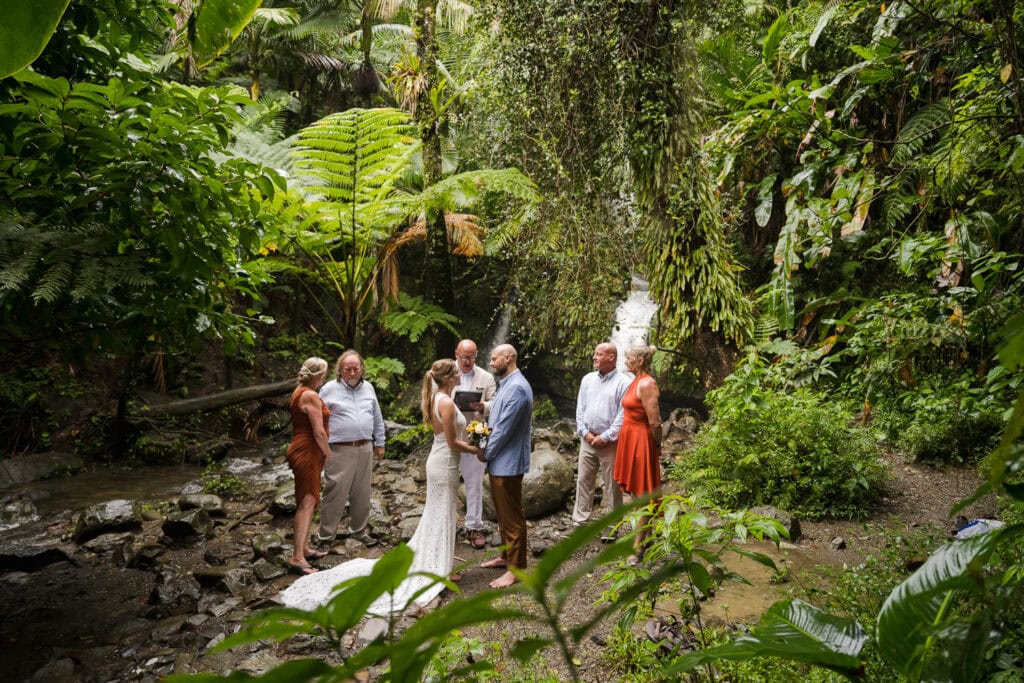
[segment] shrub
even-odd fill
[[[713,403],[712,420],[699,432],[695,449],[686,455],[671,476],[684,479],[692,489],[700,489],[719,506],[735,509],[761,504],[770,504],[809,519],[827,517],[861,517],[883,490],[887,477],[875,444],[867,431],[850,427],[850,414],[840,406],[817,394],[802,389],[788,395],[749,387],[728,379],[725,385],[709,395]]]

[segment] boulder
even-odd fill
[[[133,445],[133,453],[142,462],[159,465],[167,465],[180,464],[186,460],[186,446],[182,439],[169,437],[160,432],[155,431],[140,435]]]
[[[136,550],[127,566],[134,569],[149,570],[157,566],[160,557],[166,552],[166,548],[159,544],[147,544]]]
[[[223,517],[225,514],[223,499],[214,494],[196,493],[182,495],[178,500],[178,508],[183,511],[200,508],[205,510],[211,516]]]
[[[579,438],[576,432],[575,422],[567,419],[561,419],[547,427],[534,429],[533,440],[536,449],[542,442],[557,451],[577,450]]]
[[[89,540],[83,544],[84,548],[95,553],[100,554],[112,552],[121,548],[126,545],[130,546],[134,540],[134,535],[130,532],[118,532],[112,533],[102,534]]]
[[[46,541],[33,543],[19,542],[4,542],[0,547],[0,572],[12,571],[31,572],[52,564],[65,561],[72,562],[71,553],[56,541]]]
[[[5,502],[0,508],[0,531],[13,528],[27,522],[33,521],[38,518],[38,512],[36,507],[32,500],[26,497],[21,497]]]
[[[256,557],[266,560],[273,563],[278,561],[286,555],[290,551],[290,547],[285,545],[285,541],[282,535],[274,532],[260,533],[252,538],[252,547]]]
[[[287,573],[285,569],[279,565],[273,564],[261,558],[253,564],[252,569],[253,574],[256,579],[261,582],[268,582],[285,575]]]
[[[174,565],[164,565],[157,574],[157,583],[150,595],[149,603],[159,607],[161,612],[179,614],[194,613],[202,593],[200,585],[191,574]]]
[[[274,498],[270,508],[275,515],[290,515],[294,514],[297,508],[295,496],[294,484],[290,482],[279,485],[274,492]]]
[[[0,488],[35,481],[61,473],[78,471],[84,468],[84,460],[72,454],[55,452],[46,453],[36,453],[14,456],[0,461]]]
[[[546,444],[541,444],[531,455],[530,469],[523,478],[523,505],[527,519],[537,519],[563,508],[567,499],[575,491],[575,476],[573,468],[564,456]],[[485,516],[491,520],[495,520],[496,516],[489,488],[489,478],[485,476],[483,503]]]
[[[142,518],[141,509],[137,502],[123,499],[118,499],[89,507],[80,516],[77,521],[73,536],[75,540],[81,543],[104,533],[137,529],[141,528]]]
[[[162,526],[162,530],[167,536],[177,539],[183,539],[195,537],[207,537],[213,535],[213,525],[208,513],[202,508],[191,509],[173,512],[168,515]]]
[[[663,425],[664,435],[663,451],[667,454],[676,453],[693,445],[697,433],[703,421],[698,413],[690,408],[676,408],[669,416]]]

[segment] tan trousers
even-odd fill
[[[330,443],[331,455],[324,467],[325,483],[320,512],[320,525],[317,537],[318,542],[334,542],[339,524],[347,504],[349,508],[349,534],[358,535],[366,529],[369,517],[372,474],[374,457],[372,440],[358,446],[346,446]]]
[[[602,501],[607,513],[623,504],[622,492],[618,484],[613,478],[613,474],[617,443],[608,444],[598,450],[585,441],[581,441],[579,456],[575,504],[572,516],[573,523],[577,525],[585,524],[591,519],[598,471],[600,471],[603,491]]]
[[[509,476],[498,476],[490,474],[490,489],[496,512],[502,543],[505,547],[502,556],[510,567],[527,569],[527,529],[525,515],[522,503],[522,485],[523,475]]]

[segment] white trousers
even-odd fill
[[[482,484],[486,468],[486,463],[480,462],[475,454],[462,452],[460,459],[460,468],[466,495],[465,528],[469,530],[484,530],[484,526],[482,518]]]

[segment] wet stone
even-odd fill
[[[175,539],[187,539],[197,537],[211,536],[213,532],[213,526],[208,513],[201,508],[187,510],[170,513],[162,526],[163,532],[168,536]]]
[[[126,545],[130,545],[134,540],[134,533],[126,532],[103,534],[92,539],[83,544],[84,548],[90,551],[98,554],[111,552],[121,548]]]
[[[89,507],[78,518],[74,533],[75,540],[81,543],[104,533],[140,528],[142,519],[140,506],[136,502],[122,499],[118,499]]]
[[[127,566],[134,569],[149,570],[158,565],[158,559],[167,551],[164,546],[157,544],[147,544],[136,551]]]
[[[286,483],[279,486],[274,492],[274,498],[271,507],[274,513],[279,515],[292,514],[296,511],[296,502],[295,497],[294,484],[290,483]]]
[[[252,571],[256,579],[261,582],[268,582],[285,575],[287,573],[285,569],[277,565],[269,563],[262,558],[253,565]]]
[[[233,595],[237,595],[243,592],[245,588],[253,584],[254,580],[254,574],[252,570],[247,568],[236,568],[228,571],[220,583],[227,591]]]
[[[178,508],[183,511],[200,508],[205,510],[210,516],[224,516],[225,512],[223,499],[216,495],[201,493],[199,494],[190,494],[182,495],[178,500]]]
[[[202,594],[200,585],[192,575],[185,572],[176,566],[169,565],[161,568],[157,575],[157,583],[150,596],[150,604],[155,605],[163,610],[178,613],[185,611],[193,612]]]
[[[282,557],[289,551],[281,534],[271,532],[267,533],[258,534],[252,538],[252,547],[256,557],[272,561]]]

